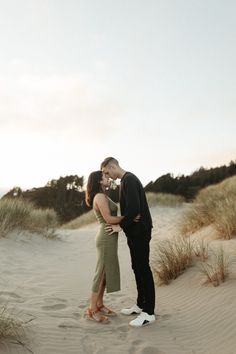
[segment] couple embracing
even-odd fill
[[[112,157],[108,157],[102,162],[100,171],[96,171],[91,173],[88,179],[86,194],[86,203],[93,209],[100,226],[99,232],[96,237],[97,263],[92,286],[92,291],[90,305],[85,313],[85,317],[99,323],[109,323],[108,317],[117,315],[113,310],[104,305],[103,299],[105,288],[108,293],[120,290],[120,276],[118,254],[118,232],[123,230],[126,236],[131,258],[131,264],[135,277],[137,289],[137,301],[129,308],[125,308],[120,311],[124,315],[137,315],[136,318],[129,322],[129,326],[140,327],[153,323],[155,320],[154,310],[155,306],[155,290],[152,272],[149,263],[149,244],[151,237],[152,221],[144,190],[142,185],[138,178],[133,174],[122,169],[116,159]],[[110,184],[110,179],[115,180],[120,178],[120,206],[121,216],[117,216],[117,205],[106,195],[106,191]]]

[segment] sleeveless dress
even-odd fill
[[[110,235],[105,231],[105,226],[106,222],[100,212],[94,209],[95,216],[100,224],[100,228],[97,234],[95,239],[97,255],[97,261],[94,279],[93,278],[92,291],[94,292],[98,292],[101,279],[103,272],[105,272],[106,284],[106,292],[108,293],[118,291],[120,290],[120,272],[118,256],[118,232]],[[112,216],[116,216],[118,207],[109,197],[108,202],[110,210]]]

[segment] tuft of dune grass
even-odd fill
[[[201,270],[203,274],[204,274],[206,278],[205,283],[210,283],[215,287],[220,285],[228,277],[229,271],[229,262],[228,258],[225,253],[224,249],[221,247],[216,250],[212,252],[212,257],[210,262],[204,263],[201,264]]]
[[[227,179],[220,183],[219,184],[207,187],[199,192],[192,205],[188,208],[183,216],[183,220],[181,228],[181,233],[184,235],[189,235],[195,232],[204,226],[213,225],[219,237],[225,239],[229,239],[236,235],[236,176]]]
[[[24,335],[24,329],[23,322],[15,316],[12,314],[10,314],[8,309],[4,306],[5,307],[0,308],[0,340],[7,339],[7,338],[12,339],[18,340],[19,341]]]
[[[28,219],[33,206],[31,203],[27,203],[22,200],[16,199],[1,199],[0,202],[0,228],[1,236],[4,236],[11,231],[15,229],[22,229],[22,226],[25,225],[25,224]]]
[[[192,264],[194,254],[194,250],[193,245],[190,240],[182,237],[177,237],[165,240],[159,243],[158,248],[157,254],[156,261],[153,265],[154,271],[157,277],[157,281],[159,285],[165,284],[169,284],[172,279],[175,279],[184,272],[185,269],[189,268]]]
[[[205,262],[209,257],[209,247],[207,242],[203,240],[199,241],[195,241],[194,244],[194,252],[195,256],[199,258],[202,262]]]
[[[96,220],[96,218],[93,210],[91,210],[74,219],[67,223],[63,224],[62,228],[65,229],[77,229],[84,226],[88,225],[95,222]]]
[[[178,206],[185,202],[185,198],[179,195],[175,195],[166,193],[159,193],[147,192],[146,195],[149,207],[153,207],[157,205],[168,206]]]
[[[173,280],[180,276],[185,271],[195,263],[200,260],[200,264],[197,262],[201,271],[205,276],[205,283],[211,283],[214,287],[218,286],[225,281],[229,273],[229,259],[222,246],[214,250],[208,248],[208,243],[202,240],[201,242],[193,240],[192,239],[179,236],[174,238],[161,241],[158,246],[155,262],[152,262],[152,268],[158,285],[167,285]]]
[[[219,236],[223,238],[224,239],[230,239],[233,237],[232,236],[236,235],[236,196],[234,195],[230,195],[232,196],[227,196],[224,200],[220,202],[215,212],[215,215],[214,226]]]
[[[33,353],[33,351],[27,346],[25,342],[27,339],[26,332],[25,330],[27,325],[33,320],[34,320],[34,317],[32,317],[28,320],[24,321],[19,318],[19,316],[12,312],[14,311],[9,309],[7,305],[2,305],[0,308],[0,344],[6,347],[7,350],[8,346],[8,342],[10,341],[11,343],[19,345],[23,347],[27,350],[27,352]]]
[[[0,236],[4,237],[10,232],[14,230],[20,230],[18,231],[26,230],[32,232],[42,233],[41,234],[47,237],[52,237],[55,233],[55,229],[58,224],[58,220],[57,215],[55,211],[50,209],[38,209],[31,203],[22,199],[5,198],[0,200]]]
[[[58,217],[56,213],[53,209],[35,209],[31,210],[30,216],[27,220],[25,226],[26,229],[31,232],[35,233],[39,233],[43,235],[44,237],[49,238],[54,238],[56,235],[56,228],[57,228],[59,224]]]

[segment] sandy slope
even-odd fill
[[[218,288],[201,285],[202,276],[197,267],[192,268],[168,286],[156,288],[156,305],[157,320],[155,324],[141,329],[135,329],[128,326],[130,318],[120,315],[108,325],[100,325],[83,319],[83,313],[87,305],[95,263],[94,237],[98,226],[94,224],[76,231],[61,231],[61,240],[45,240],[40,237],[23,235],[11,235],[8,239],[0,239],[0,264],[1,268],[0,291],[0,304],[6,303],[25,319],[35,317],[28,327],[27,334],[29,339],[26,344],[36,354],[55,354],[110,353],[119,354],[123,353],[136,354],[232,354],[236,353],[236,295],[236,281],[233,274],[227,282]],[[125,236],[121,233],[119,243],[119,254],[122,278],[122,291],[106,296],[107,304],[117,310],[134,302],[136,291]],[[176,235],[182,209],[157,207],[152,210],[154,229],[151,247],[151,260],[155,263],[155,254],[158,240]],[[28,353],[25,348],[8,342],[7,346],[0,345],[0,353]],[[234,257],[236,246],[234,239],[227,243]],[[231,269],[235,269],[235,258]]]

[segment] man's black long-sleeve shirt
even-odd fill
[[[146,197],[144,189],[139,179],[133,174],[127,171],[121,179],[120,194],[120,203],[121,215],[125,217],[120,223],[120,225],[126,234],[131,234],[138,225],[143,226],[146,231],[150,232],[152,225],[152,221],[151,216]],[[139,214],[141,215],[140,221],[137,223],[132,220]]]

